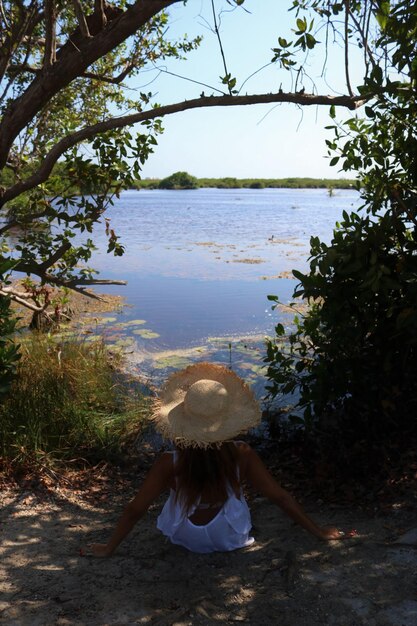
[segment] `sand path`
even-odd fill
[[[254,498],[251,505],[256,542],[253,546],[236,552],[197,556],[166,542],[154,524],[161,506],[154,506],[112,558],[103,560],[80,556],[78,548],[87,541],[105,540],[108,529],[116,519],[128,494],[116,488],[116,493],[100,492],[92,502],[81,492],[57,491],[52,495],[40,497],[32,491],[15,490],[2,492],[0,520],[0,623],[12,626],[116,626],[141,624],[179,626],[242,623],[257,625],[304,626],[338,625],[343,626],[414,626],[417,622],[417,546],[392,544],[391,540],[416,526],[414,502],[393,504],[387,511],[371,515],[362,511],[315,501],[302,503],[318,521],[358,530],[358,536],[342,542],[322,543],[296,526],[276,508],[262,498]]]

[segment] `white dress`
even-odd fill
[[[204,525],[197,525],[190,521],[189,517],[191,517],[199,505],[198,500],[186,514],[180,502],[175,500],[176,492],[172,488],[168,498],[157,520],[157,528],[174,543],[182,546],[193,552],[202,553],[208,553],[218,551],[229,551],[251,545],[255,539],[249,535],[252,526],[250,512],[243,493],[238,499],[230,485],[227,490],[228,498],[214,518]],[[176,460],[176,452],[174,452],[174,465]]]

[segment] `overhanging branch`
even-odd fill
[[[103,57],[135,33],[151,19],[161,11],[180,0],[138,0],[131,4],[104,28],[91,38],[82,37],[80,42],[74,47],[74,39],[70,37],[66,44],[62,46],[57,54],[57,60],[49,70],[37,75],[23,94],[9,104],[0,123],[0,168],[4,166],[11,146],[18,135],[51,100],[58,93],[86,71],[94,62]],[[98,14],[98,18],[102,25],[102,16]]]
[[[59,157],[63,155],[70,148],[99,134],[145,121],[192,109],[224,106],[243,106],[257,104],[286,103],[295,103],[303,106],[320,105],[331,105],[344,107],[353,110],[362,105],[367,100],[362,96],[342,96],[320,95],[301,93],[289,93],[279,92],[266,94],[207,96],[155,108],[151,110],[117,118],[111,118],[107,120],[84,128],[61,139],[49,152],[36,172],[27,179],[18,183],[6,190],[0,198],[0,207],[9,201],[17,197],[22,193],[46,181]]]
[[[126,285],[128,281],[122,280],[96,279],[92,278],[76,277],[66,279],[47,272],[50,266],[50,261],[58,255],[56,253],[50,257],[46,263],[27,262],[21,261],[13,267],[13,271],[36,276],[46,283],[60,288],[64,287],[72,290],[94,299],[103,300],[103,298],[93,292],[86,289],[87,286],[101,285]],[[26,302],[22,300],[30,297],[20,292],[16,292],[13,287],[8,287],[0,282],[0,295],[10,295],[15,301],[27,306]],[[61,253],[65,253],[64,245],[60,250]],[[6,259],[0,255],[0,262]],[[32,308],[33,310],[39,311],[39,309]]]

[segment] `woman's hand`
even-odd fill
[[[350,533],[346,534],[345,532],[338,529],[334,527],[321,527],[320,530],[320,538],[324,540],[330,541],[331,540],[338,540],[346,538],[349,534]]]
[[[111,556],[112,552],[109,548],[107,544],[90,544],[85,548],[80,550],[81,556],[92,556],[96,557],[103,558]]]

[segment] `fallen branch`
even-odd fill
[[[38,306],[31,302],[29,302],[25,299],[32,296],[29,294],[25,294],[14,291],[8,288],[0,288],[0,295],[9,297],[15,302],[22,305],[31,310],[37,313],[42,313],[43,311],[46,315],[45,306]]]

